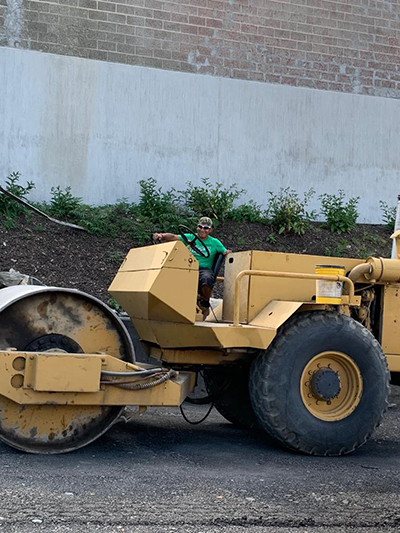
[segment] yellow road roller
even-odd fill
[[[393,235],[397,246],[397,259],[373,258],[366,259],[330,258],[316,256],[254,251],[232,253],[227,256],[223,281],[223,297],[204,321],[197,305],[198,263],[188,247],[179,241],[131,249],[108,290],[129,316],[148,355],[159,362],[155,365],[136,363],[131,340],[123,323],[104,303],[78,290],[40,286],[13,286],[0,290],[0,438],[9,445],[26,452],[51,454],[73,451],[95,440],[119,419],[125,406],[136,406],[142,410],[149,406],[180,406],[193,390],[198,372],[203,374],[207,390],[207,398],[228,421],[238,426],[267,432],[272,439],[290,449],[313,455],[335,456],[350,453],[365,443],[381,421],[388,404],[389,380],[399,381],[400,371],[400,258],[399,231]]]

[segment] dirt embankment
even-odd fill
[[[6,230],[0,226],[0,271],[7,271],[12,268],[22,273],[32,275],[46,284],[76,288],[93,295],[106,302],[110,299],[107,290],[122,260],[130,248],[138,246],[134,235],[125,235],[113,238],[99,237],[52,223],[36,215],[27,219],[23,218],[19,219],[15,228]],[[384,225],[360,225],[350,234],[334,235],[319,224],[312,224],[304,235],[279,235],[268,226],[258,223],[241,223],[229,221],[215,229],[214,233],[225,245],[235,251],[254,249],[282,252],[330,256],[365,257],[372,255],[390,257],[391,249],[390,230]]]

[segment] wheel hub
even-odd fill
[[[311,390],[314,395],[321,400],[327,401],[338,397],[341,390],[340,378],[338,373],[332,370],[331,368],[325,367],[326,368],[321,368],[315,372],[314,372],[310,381]]]
[[[25,347],[24,351],[41,352],[50,351],[60,349],[68,353],[83,353],[83,350],[79,344],[71,338],[61,334],[48,334],[37,338],[32,341]]]
[[[353,359],[344,353],[336,351],[320,352],[307,362],[303,371],[300,383],[300,392],[305,407],[315,417],[325,421],[336,421],[346,418],[355,410],[361,399],[363,388],[362,378],[359,368]]]

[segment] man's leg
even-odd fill
[[[199,287],[198,291],[200,296],[199,305],[205,317],[209,314],[210,303],[210,299],[214,283],[214,272],[210,269],[199,267]]]

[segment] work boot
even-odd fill
[[[205,320],[210,313],[210,302],[206,300],[203,299],[198,302],[198,305],[202,313],[203,317],[203,321]]]

